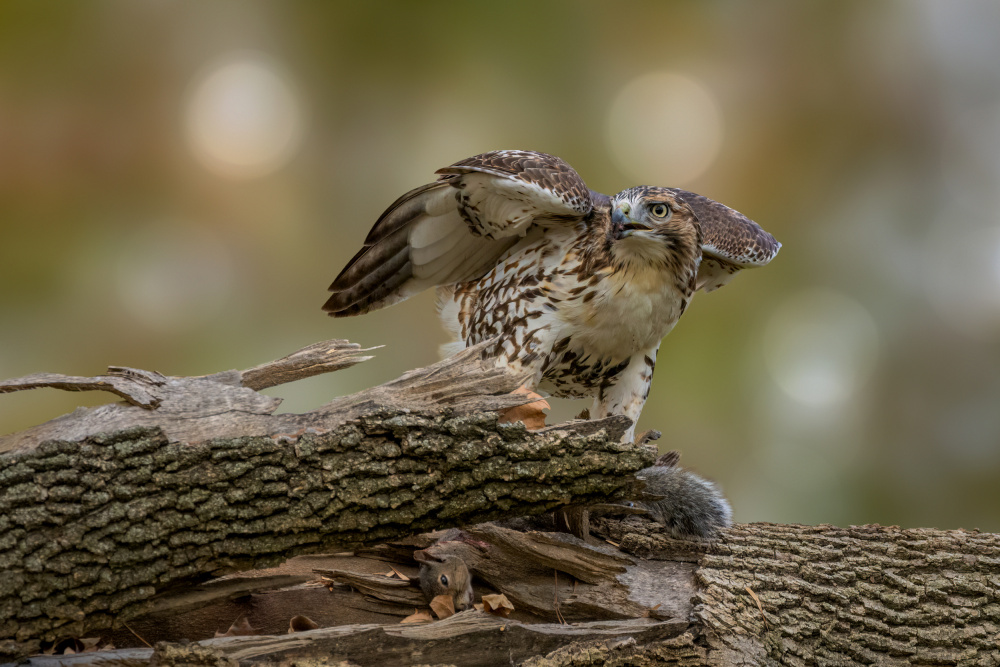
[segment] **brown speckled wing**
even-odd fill
[[[583,216],[589,213],[593,207],[590,191],[583,180],[575,170],[561,158],[540,152],[511,150],[498,150],[467,158],[437,171],[443,180],[451,180],[462,174],[478,172],[521,181],[551,195],[563,203],[566,209],[564,214]]]
[[[747,268],[763,266],[770,262],[777,254],[781,245],[772,235],[764,230],[755,222],[739,212],[704,196],[679,189],[671,189],[674,194],[690,206],[697,216],[702,229],[703,239],[703,252],[735,265],[740,268]]]
[[[710,292],[730,282],[740,270],[763,266],[770,262],[779,251],[781,244],[755,222],[737,211],[704,196],[684,190],[669,188],[675,196],[691,207],[699,221],[703,237],[702,256],[697,279],[697,289]]]
[[[577,173],[560,158],[540,153],[521,151],[497,151],[469,158],[439,171],[440,179],[402,195],[380,217],[367,236],[364,245],[330,286],[331,295],[323,308],[335,317],[356,315],[396,303],[428,288],[474,280],[492,269],[500,257],[538,221],[553,224],[576,222],[588,215],[594,207],[593,196]]]

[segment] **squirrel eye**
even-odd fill
[[[447,575],[441,574],[440,579],[441,584],[447,586],[448,584],[448,579]]]
[[[670,212],[670,208],[667,204],[659,203],[652,206],[650,210],[653,216],[657,218],[663,218],[667,217]]]

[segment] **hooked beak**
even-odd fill
[[[611,215],[612,227],[615,238],[620,239],[631,236],[634,231],[648,230],[651,228],[630,218],[631,205],[627,202],[623,202],[615,206]]]

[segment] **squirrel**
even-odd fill
[[[534,516],[505,519],[495,523],[516,530],[527,531],[531,530],[568,532],[584,540],[589,539],[590,516],[598,515],[644,514],[663,525],[677,538],[693,537],[710,539],[716,537],[720,530],[732,525],[732,509],[716,484],[679,466],[680,453],[672,450],[656,459],[653,465],[635,473],[635,477],[646,484],[641,493],[647,498],[589,505],[564,506],[551,513]]]
[[[471,575],[465,563],[459,556],[447,555],[436,557],[423,550],[418,550],[413,552],[413,558],[419,562],[419,585],[428,603],[438,596],[447,594],[453,598],[455,611],[463,611],[473,607],[474,599]]]
[[[659,457],[653,465],[636,473],[636,478],[645,482],[645,493],[664,497],[658,500],[638,500],[624,503],[628,506],[645,510],[653,519],[667,527],[675,537],[694,536],[708,538],[716,536],[719,530],[732,525],[732,512],[731,507],[716,484],[678,466],[680,455],[678,451],[671,451]]]

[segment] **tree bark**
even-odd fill
[[[190,646],[217,661],[196,664],[331,664],[343,659],[359,666],[390,667],[414,664],[566,666],[581,665],[679,665],[729,667],[740,665],[1000,665],[1000,602],[1000,534],[871,526],[850,527],[751,524],[734,526],[712,544],[673,539],[654,523],[634,518],[623,521],[596,519],[594,529],[620,544],[629,572],[613,575],[624,582],[636,604],[650,605],[654,596],[664,594],[657,568],[670,568],[676,580],[671,595],[689,611],[674,611],[669,618],[648,617],[564,624],[519,622],[470,611],[428,625],[372,624],[343,626],[290,634],[211,639]],[[37,667],[84,664],[111,665],[186,664],[158,662],[153,649],[131,649],[74,656],[32,657],[27,664]],[[160,646],[155,654],[184,656],[185,647]],[[565,548],[592,549],[568,537]]]
[[[8,657],[21,656],[48,641],[124,621],[170,601],[162,595],[224,573],[275,563],[295,554],[369,545],[441,527],[517,515],[634,492],[630,474],[652,462],[650,449],[619,442],[628,420],[570,423],[533,432],[498,420],[495,412],[532,400],[509,392],[522,381],[481,363],[475,350],[302,415],[273,415],[278,400],[255,393],[257,389],[359,361],[359,348],[334,341],[254,369],[195,378],[173,378],[121,368],[96,378],[35,376],[0,384],[0,392],[40,386],[111,388],[128,403],[83,410],[7,438],[0,464],[0,647]],[[471,610],[428,625],[354,624],[289,634],[211,639],[190,645],[29,658],[28,665],[143,665],[326,664],[335,660],[381,667],[411,664],[575,666],[580,665],[1000,665],[1000,535],[966,531],[756,524],[734,526],[712,543],[674,539],[646,518],[590,518],[590,530],[612,543],[597,545],[556,533],[520,532],[489,525],[466,529],[466,538],[421,546],[463,556],[480,584],[507,594],[525,618],[500,619]],[[318,611],[361,596],[346,590],[334,594],[316,586],[253,594],[263,583],[224,581],[211,585],[245,601],[288,611],[314,602]],[[367,590],[373,615],[392,619],[389,601],[378,601],[378,579],[331,573]],[[409,557],[411,546],[379,545],[381,556]],[[301,583],[301,577],[273,576],[271,586]],[[567,617],[578,624],[544,622]],[[416,592],[397,598],[413,603]]]
[[[482,361],[474,347],[448,360],[301,415],[272,415],[278,400],[255,392],[284,378],[344,365],[341,340],[254,369],[197,378],[170,378],[143,371],[116,369],[98,379],[37,376],[2,383],[7,390],[45,386],[112,389],[128,402],[79,411],[7,438],[10,451],[0,456],[0,651],[11,658],[38,649],[39,642],[79,635],[129,619],[149,608],[154,594],[237,570],[273,565],[295,554],[344,549],[449,526],[546,511],[566,503],[588,502],[626,491],[635,483],[630,474],[650,464],[655,455],[649,448],[619,442],[630,422],[624,418],[572,423],[531,432],[521,424],[499,424],[496,410],[526,403],[525,394],[509,395],[522,381]],[[360,349],[348,349],[354,363]]]

